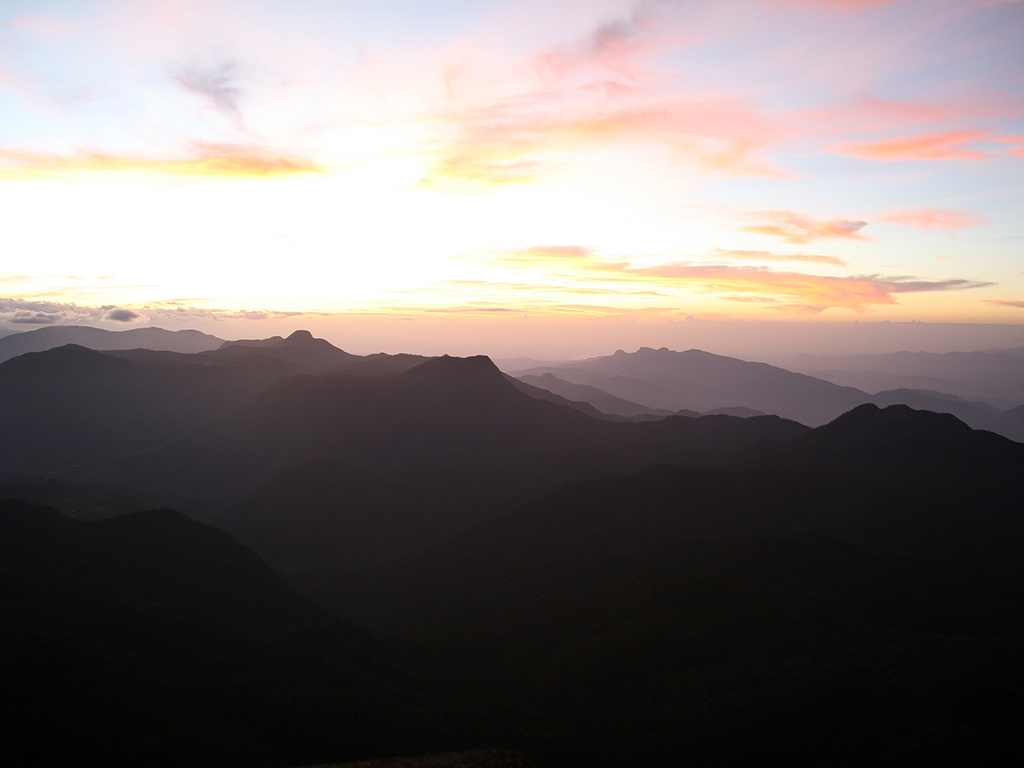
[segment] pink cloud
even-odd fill
[[[626,261],[604,261],[585,248],[573,245],[566,249],[548,246],[492,252],[479,257],[486,261],[500,265],[528,266],[540,274],[566,283],[556,290],[561,293],[592,292],[594,280],[607,285],[600,292],[615,293],[625,290],[634,291],[638,284],[659,289],[728,295],[728,300],[763,301],[785,310],[817,313],[830,308],[843,308],[861,311],[870,306],[895,304],[897,294],[971,289],[991,284],[957,278],[938,280],[917,280],[905,277],[889,278],[875,275],[861,276],[825,276],[779,271],[761,267],[698,264],[690,262],[673,262],[650,267],[635,267]],[[579,280],[580,290],[573,284]]]
[[[967,146],[972,143],[983,139],[991,133],[985,130],[969,129],[917,135],[888,140],[869,142],[848,142],[831,146],[831,150],[838,154],[853,156],[863,159],[887,161],[967,159],[980,160],[987,156],[982,152]]]
[[[790,243],[806,243],[816,239],[831,238],[866,240],[871,239],[859,233],[868,223],[863,221],[839,219],[829,220],[820,220],[790,211],[766,211],[754,214],[751,218],[761,219],[758,223],[740,227],[742,231],[779,237]]]
[[[552,46],[536,54],[536,63],[545,81],[563,81],[576,77],[596,76],[604,80],[600,73],[647,85],[652,80],[660,80],[662,76],[647,65],[645,60],[667,50],[677,54],[682,44],[696,41],[693,26],[693,4],[691,0],[635,0],[623,13],[597,25],[588,33],[573,42]]]
[[[577,70],[588,68],[601,69],[632,78],[640,76],[642,71],[638,60],[650,52],[656,40],[656,34],[663,25],[663,15],[679,3],[644,0],[633,5],[627,14],[601,24],[582,40],[574,44],[558,46],[538,53],[538,62],[543,71],[555,77],[563,77]]]
[[[527,59],[536,78],[517,81],[505,93],[478,92],[465,102],[455,98],[457,91],[449,88],[448,108],[436,113],[435,120],[452,128],[433,148],[434,163],[423,182],[428,185],[463,184],[500,185],[526,181],[572,163],[577,153],[596,148],[661,145],[673,161],[702,176],[748,176],[791,177],[762,153],[770,143],[794,130],[758,110],[748,98],[718,93],[698,93],[681,88],[678,77],[649,68],[647,60],[669,41],[677,42],[681,32],[671,16],[687,4],[665,0],[650,0],[634,4],[627,14],[598,26],[577,42],[545,49]]]
[[[1024,301],[1012,300],[1005,300],[983,299],[984,302],[990,304],[1015,308],[1024,309]]]
[[[880,216],[880,220],[920,229],[944,229],[959,230],[969,228],[985,226],[991,223],[986,217],[979,215],[959,211],[926,207],[920,207],[889,212]]]
[[[454,111],[442,117],[456,126],[456,132],[439,147],[437,159],[424,183],[437,184],[453,181],[497,185],[528,180],[544,172],[546,168],[566,162],[574,150],[628,143],[653,142],[672,150],[674,159],[710,176],[790,177],[760,154],[769,137],[778,133],[778,128],[741,101],[727,99],[681,100],[651,104],[641,100],[628,105],[606,100],[580,100],[574,92],[561,98],[541,97],[514,98],[482,108]]]
[[[847,262],[835,257],[817,254],[779,254],[767,251],[714,249],[714,254],[731,259],[743,259],[769,261],[792,261],[827,264],[845,266]]]
[[[953,120],[978,118],[978,113],[988,111],[976,104],[967,109],[960,101],[954,105],[924,101],[898,101],[883,99],[868,93],[862,93],[852,98],[835,104],[804,110],[793,114],[792,119],[804,125],[814,126],[821,130],[845,134],[856,132],[904,130],[909,125],[921,125],[938,126]]]

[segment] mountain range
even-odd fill
[[[218,348],[224,343],[222,339],[194,330],[170,331],[155,327],[139,328],[122,331],[112,331],[86,326],[50,326],[30,331],[11,334],[0,338],[0,362],[30,352],[38,352],[69,344],[75,344],[97,350],[123,350],[140,348],[188,353],[195,353]]]
[[[1024,348],[943,353],[904,352],[881,355],[850,355],[844,356],[798,355],[792,359],[793,369],[839,384],[853,386],[873,392],[895,389],[919,389],[939,391],[966,399],[984,402],[1003,410],[1020,404],[1024,397]]]
[[[987,400],[966,400],[952,392],[964,389],[955,385],[944,391],[908,387],[870,392],[836,383],[828,376],[817,377],[761,363],[748,362],[695,350],[682,351],[642,348],[633,354],[620,351],[611,356],[509,371],[523,381],[571,399],[584,401],[603,411],[632,418],[684,412],[712,413],[717,412],[774,414],[816,427],[865,402],[883,406],[904,404],[918,409],[952,413],[972,427],[994,431],[1016,440],[1024,440],[1024,411],[1020,410],[1024,391],[1011,388],[1024,381],[1024,358],[1001,353],[962,354],[958,357],[934,355],[921,358],[926,361],[942,360],[947,369],[960,365],[967,370],[976,357],[986,364],[976,364],[973,376],[982,381],[990,371],[1006,397]],[[903,379],[896,377],[886,381],[936,385],[953,381],[937,379]],[[857,356],[846,359],[849,366],[872,364],[877,358]],[[866,371],[854,370],[855,379]],[[799,358],[809,365],[813,358]]]
[[[486,748],[529,754],[540,768],[668,764],[913,765],[1010,764],[1024,755],[1019,723],[1024,691],[1024,445],[926,405],[1001,418],[1012,412],[935,391],[870,394],[778,368],[699,352],[643,349],[510,376],[484,356],[352,355],[302,330],[287,337],[222,343],[198,352],[152,349],[95,350],[71,343],[0,362],[0,628],[4,642],[5,718],[17,749],[35,747],[39,764],[297,765]]]

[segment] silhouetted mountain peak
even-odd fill
[[[306,373],[322,373],[337,369],[361,358],[336,347],[327,340],[315,337],[307,330],[296,330],[286,338],[275,336],[263,339],[226,342],[211,355],[218,357],[232,357],[241,356],[253,351],[259,354],[287,361],[299,365]]]
[[[315,337],[307,330],[301,329],[293,332],[286,338],[278,335],[262,339],[245,339],[225,342],[221,345],[221,349],[234,346],[243,346],[265,348],[315,348],[323,350],[342,351],[326,340]]]
[[[782,449],[783,454],[796,461],[850,466],[871,467],[888,472],[903,472],[915,467],[932,478],[951,473],[958,475],[973,473],[978,478],[1008,463],[1018,465],[1023,457],[1018,446],[1008,439],[990,432],[974,430],[951,414],[919,410],[900,404],[882,408],[869,403],[857,407],[828,423],[796,439]]]
[[[501,372],[487,356],[483,355],[468,357],[455,357],[444,355],[439,357],[431,358],[406,372],[403,377],[411,380],[436,381],[455,381],[492,382],[499,383],[503,386],[509,386]]]
[[[973,431],[968,426],[951,414],[917,410],[903,404],[896,404],[881,408],[872,403],[866,403],[847,412],[820,429],[850,435],[857,434],[864,437],[880,437],[884,434],[892,435],[899,433],[907,434],[942,433],[963,435]]]
[[[30,373],[63,376],[72,371],[80,373],[114,373],[132,367],[131,363],[103,353],[75,344],[66,345],[39,352],[26,353],[1,364],[4,370],[10,373],[17,371],[23,374]]]

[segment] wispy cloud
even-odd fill
[[[1006,300],[984,299],[982,301],[989,304],[1014,308],[1024,309],[1024,301],[1018,300]]]
[[[770,143],[788,130],[760,110],[748,96],[685,88],[677,77],[650,66],[651,54],[679,34],[677,13],[693,3],[653,0],[634,4],[626,14],[598,25],[576,42],[550,47],[533,54],[533,77],[510,78],[494,94],[476,91],[467,99],[450,87],[448,103],[434,115],[433,122],[446,128],[444,137],[431,146],[432,166],[423,181],[428,186],[468,184],[492,186],[528,181],[572,164],[588,151],[607,149],[618,151],[660,147],[668,163],[678,164],[697,176],[723,177],[736,176],[793,177],[764,154]]]
[[[190,322],[206,320],[252,320],[256,321],[286,319],[307,316],[326,316],[332,313],[313,311],[297,311],[262,309],[235,309],[215,308],[196,306],[196,303],[207,301],[205,298],[167,300],[139,306],[139,310],[144,312],[152,318],[178,322]]]
[[[928,161],[947,160],[982,160],[987,156],[985,152],[972,147],[974,143],[984,139],[990,135],[991,131],[975,129],[966,129],[916,135],[878,141],[847,142],[833,145],[830,149],[836,153],[870,160],[893,161],[924,160]]]
[[[959,290],[983,287],[991,284],[960,278],[922,280],[909,277],[887,277],[876,275],[826,276],[774,270],[769,268],[677,261],[651,266],[636,266],[627,260],[610,260],[599,258],[596,253],[580,246],[557,247],[540,246],[513,250],[491,251],[477,256],[481,260],[503,267],[530,265],[539,277],[547,273],[553,279],[568,281],[559,284],[561,292],[575,292],[577,283],[584,286],[595,281],[611,283],[610,292],[646,284],[664,291],[730,295],[734,301],[737,295],[747,302],[767,298],[772,307],[794,311],[818,313],[830,308],[843,308],[861,311],[873,305],[894,305],[898,294]]]
[[[576,152],[593,148],[658,145],[670,150],[669,160],[690,167],[705,176],[740,176],[791,177],[761,153],[776,128],[743,101],[724,98],[655,104],[642,103],[623,104],[600,100],[585,103],[543,99],[509,100],[486,107],[448,113],[442,119],[455,125],[455,132],[435,149],[437,159],[424,183],[469,182],[496,185],[525,181],[565,164]]]
[[[960,211],[927,207],[919,207],[888,212],[879,216],[879,220],[921,229],[943,229],[958,230],[985,226],[991,223],[985,216]]]
[[[750,218],[760,221],[740,227],[742,231],[782,238],[787,242],[801,244],[814,240],[832,238],[870,240],[859,231],[867,225],[866,221],[857,220],[835,219],[824,220],[789,211],[764,211],[751,214]]]
[[[145,172],[170,175],[264,177],[322,172],[322,168],[309,159],[256,146],[236,144],[218,144],[194,142],[177,155],[162,156],[118,155],[99,152],[83,152],[67,155],[49,154],[0,149],[0,178],[17,179],[31,178],[35,176],[95,172]]]
[[[791,261],[846,266],[847,262],[836,257],[818,254],[781,254],[768,251],[748,250],[714,249],[713,253],[726,259],[736,259],[766,261]]]
[[[576,43],[558,46],[538,53],[538,60],[547,73],[561,78],[583,68],[601,69],[631,78],[639,77],[638,64],[640,59],[651,51],[672,12],[687,4],[678,0],[643,0],[632,5],[626,13],[600,24],[588,35]]]
[[[212,106],[230,120],[239,129],[243,128],[243,116],[238,102],[242,92],[236,83],[238,66],[237,61],[230,60],[210,65],[189,65],[173,76],[175,81],[190,92],[205,97]]]

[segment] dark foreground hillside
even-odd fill
[[[143,512],[92,523],[77,522],[45,507],[7,500],[0,502],[0,673],[3,683],[2,716],[7,754],[31,755],[32,765],[277,766],[435,751],[500,741],[487,730],[496,722],[506,729],[514,718],[450,700],[440,685],[428,685],[373,637],[306,604],[257,557],[219,531],[167,510]]]
[[[684,762],[689,765],[996,765],[1024,755],[1019,722],[1024,713],[1024,592],[1021,588],[1021,446],[941,415],[867,406],[786,443],[761,444],[730,466],[664,465],[628,475],[579,482],[544,494],[512,511],[394,561],[306,585],[370,627],[405,641],[408,652],[454,675],[465,695],[494,695],[538,714],[547,725],[529,750],[552,765],[609,766]]]
[[[298,599],[258,558],[219,532],[168,511],[139,513],[94,523],[79,523],[43,507],[8,501],[0,504],[0,625],[8,750],[32,753],[35,765],[304,765],[485,747],[521,750],[540,766],[701,765],[1008,765],[1021,755],[1020,715],[1024,684],[1024,594],[943,559],[879,554],[822,536],[734,537],[592,546],[579,553],[543,547],[505,546],[478,533],[475,552],[427,551],[403,570],[377,571],[378,625],[395,639],[388,645]]]
[[[534,764],[526,755],[520,752],[501,750],[471,750],[463,752],[414,757],[388,758],[344,764],[334,764],[319,766],[310,766],[306,768],[533,768]]]

